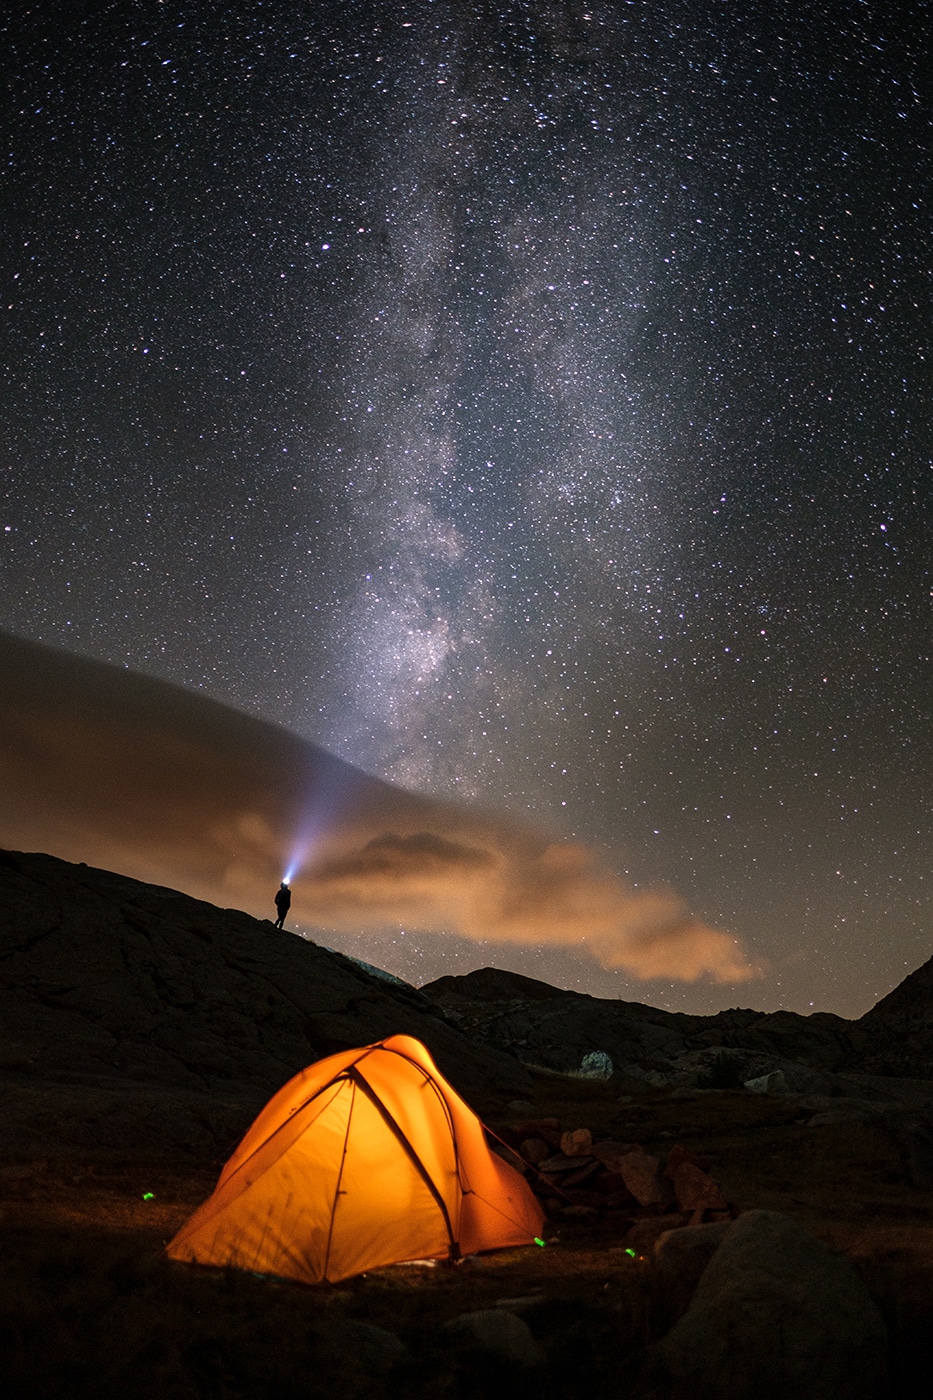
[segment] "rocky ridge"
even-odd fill
[[[483,969],[463,976],[442,978],[422,988],[422,993],[444,1009],[449,1019],[475,1041],[511,1053],[526,1063],[562,1073],[579,1073],[586,1058],[601,1053],[611,1060],[614,1073],[657,1086],[681,1088],[739,1087],[749,1081],[780,1075],[774,1083],[789,1092],[813,1096],[911,1104],[927,1102],[933,1091],[933,958],[856,1022],[822,1011],[806,1016],[783,1010],[767,1013],[733,1008],[708,1017],[670,1012],[636,1003],[595,998],[499,970]]]

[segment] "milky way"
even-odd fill
[[[291,728],[375,774],[442,798],[480,799],[594,846],[635,885],[668,883],[710,924],[734,931],[770,971],[742,1000],[859,1013],[929,955],[931,442],[928,362],[931,147],[926,6],[871,3],[409,4],[195,3],[101,4],[66,18],[37,9],[3,32],[13,96],[6,193],[1,627],[184,684]],[[407,977],[464,967],[459,944],[394,936],[369,950]],[[728,990],[614,983],[624,994],[700,1011],[730,1002]],[[571,982],[582,975],[545,952],[520,970]]]

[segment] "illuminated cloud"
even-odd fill
[[[443,924],[476,941],[540,946],[575,946],[587,949],[603,967],[620,969],[638,978],[674,978],[690,982],[706,976],[723,983],[744,981],[756,975],[737,940],[693,917],[682,898],[669,890],[635,891],[582,847],[571,843],[517,846],[464,844],[421,831],[405,838],[388,833],[317,867],[300,882],[304,905],[322,922],[350,928],[365,923],[404,923],[408,928],[426,930]]]
[[[635,890],[581,845],[552,842],[533,829],[483,811],[424,799],[370,777],[295,736],[209,700],[139,675],[0,634],[0,845],[39,850],[182,889],[198,897],[270,918],[272,894],[294,850],[303,848],[306,862],[295,878],[292,916],[302,923],[359,932],[395,924],[426,931],[442,928],[478,942],[586,949],[603,967],[623,969],[636,977],[735,982],[756,975],[737,940],[696,920],[674,892]]]

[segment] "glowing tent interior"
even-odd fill
[[[268,1103],[225,1166],[213,1195],[199,1208],[169,1244],[166,1252],[176,1260],[239,1268],[309,1282],[336,1281],[373,1268],[419,1258],[451,1258],[486,1250],[533,1243],[544,1219],[537,1202],[520,1174],[488,1149],[481,1122],[438,1072],[423,1044],[399,1034],[377,1044],[336,1054],[309,1066],[287,1083]]]

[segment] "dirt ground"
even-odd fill
[[[164,1244],[213,1188],[222,1163],[74,1154],[64,1147],[60,1154],[29,1160],[0,1155],[0,1366],[5,1395],[17,1397],[212,1397],[295,1396],[480,1398],[529,1393],[539,1400],[593,1400],[637,1393],[641,1357],[662,1330],[663,1305],[653,1284],[650,1248],[627,1252],[628,1219],[613,1213],[550,1219],[544,1247],[499,1252],[450,1267],[399,1266],[333,1285],[309,1288],[242,1273],[187,1267],[165,1259]],[[541,1074],[535,1078],[533,1114],[516,1113],[493,1101],[473,1105],[494,1130],[524,1116],[556,1116],[565,1128],[590,1127],[596,1135],[637,1142],[660,1156],[676,1141],[706,1155],[728,1199],[742,1207],[784,1210],[854,1261],[887,1322],[891,1343],[892,1400],[928,1396],[933,1359],[933,1195],[912,1185],[899,1146],[874,1127],[849,1124],[807,1128],[793,1100],[719,1091],[685,1101],[659,1089],[620,1102],[618,1087]],[[538,1373],[521,1377],[505,1361],[453,1346],[440,1327],[462,1313],[505,1305],[525,1318],[546,1359]],[[396,1334],[405,1350],[392,1350],[376,1327]]]

